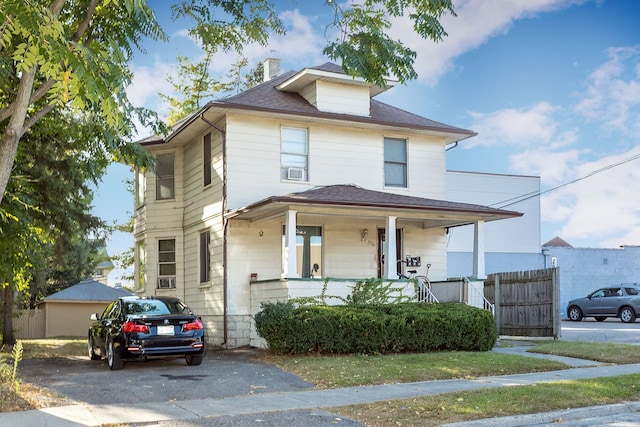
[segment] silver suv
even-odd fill
[[[602,288],[595,291],[585,297],[572,300],[568,303],[567,312],[569,320],[574,321],[581,321],[583,317],[593,317],[598,321],[603,321],[608,317],[613,317],[620,318],[622,322],[627,323],[635,322],[637,315],[640,314],[640,287],[629,284],[620,285]]]

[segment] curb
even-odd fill
[[[503,427],[532,426],[542,424],[556,424],[574,420],[580,420],[584,421],[594,417],[605,417],[622,414],[640,412],[640,402],[624,402],[626,403],[576,408],[540,413],[491,418],[483,419],[472,421],[444,424],[439,427],[485,427],[489,426],[494,427]]]

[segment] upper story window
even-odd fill
[[[293,128],[283,128],[281,130],[281,179],[285,180],[304,181],[308,181],[308,144],[307,129]]]
[[[203,149],[203,184],[205,187],[211,184],[212,180],[212,154],[211,137],[211,133],[209,133],[204,136]]]
[[[396,187],[407,187],[407,150],[406,139],[384,137],[384,174],[385,186]]]
[[[145,174],[143,169],[136,169],[135,194],[136,192],[136,206],[142,206],[145,202],[145,197],[146,183]]]
[[[158,200],[175,199],[175,187],[174,164],[174,153],[157,154],[158,165],[157,163],[156,178],[156,199]]]

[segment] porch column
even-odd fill
[[[297,211],[289,210],[286,215],[285,224],[285,247],[283,265],[282,278],[294,278],[298,277],[297,270],[297,261],[296,238],[296,230],[297,226],[296,219]]]
[[[474,242],[473,265],[473,277],[477,279],[486,279],[485,266],[485,257],[484,234],[484,220],[479,220],[474,223]]]
[[[385,238],[386,242],[384,254],[384,278],[389,279],[398,279],[397,270],[397,261],[396,256],[397,252],[396,247],[397,247],[396,234],[396,221],[397,217],[393,216],[389,216],[386,223]]]

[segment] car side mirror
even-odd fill
[[[101,320],[100,319],[100,314],[98,313],[92,313],[90,316],[90,320],[95,321]]]

